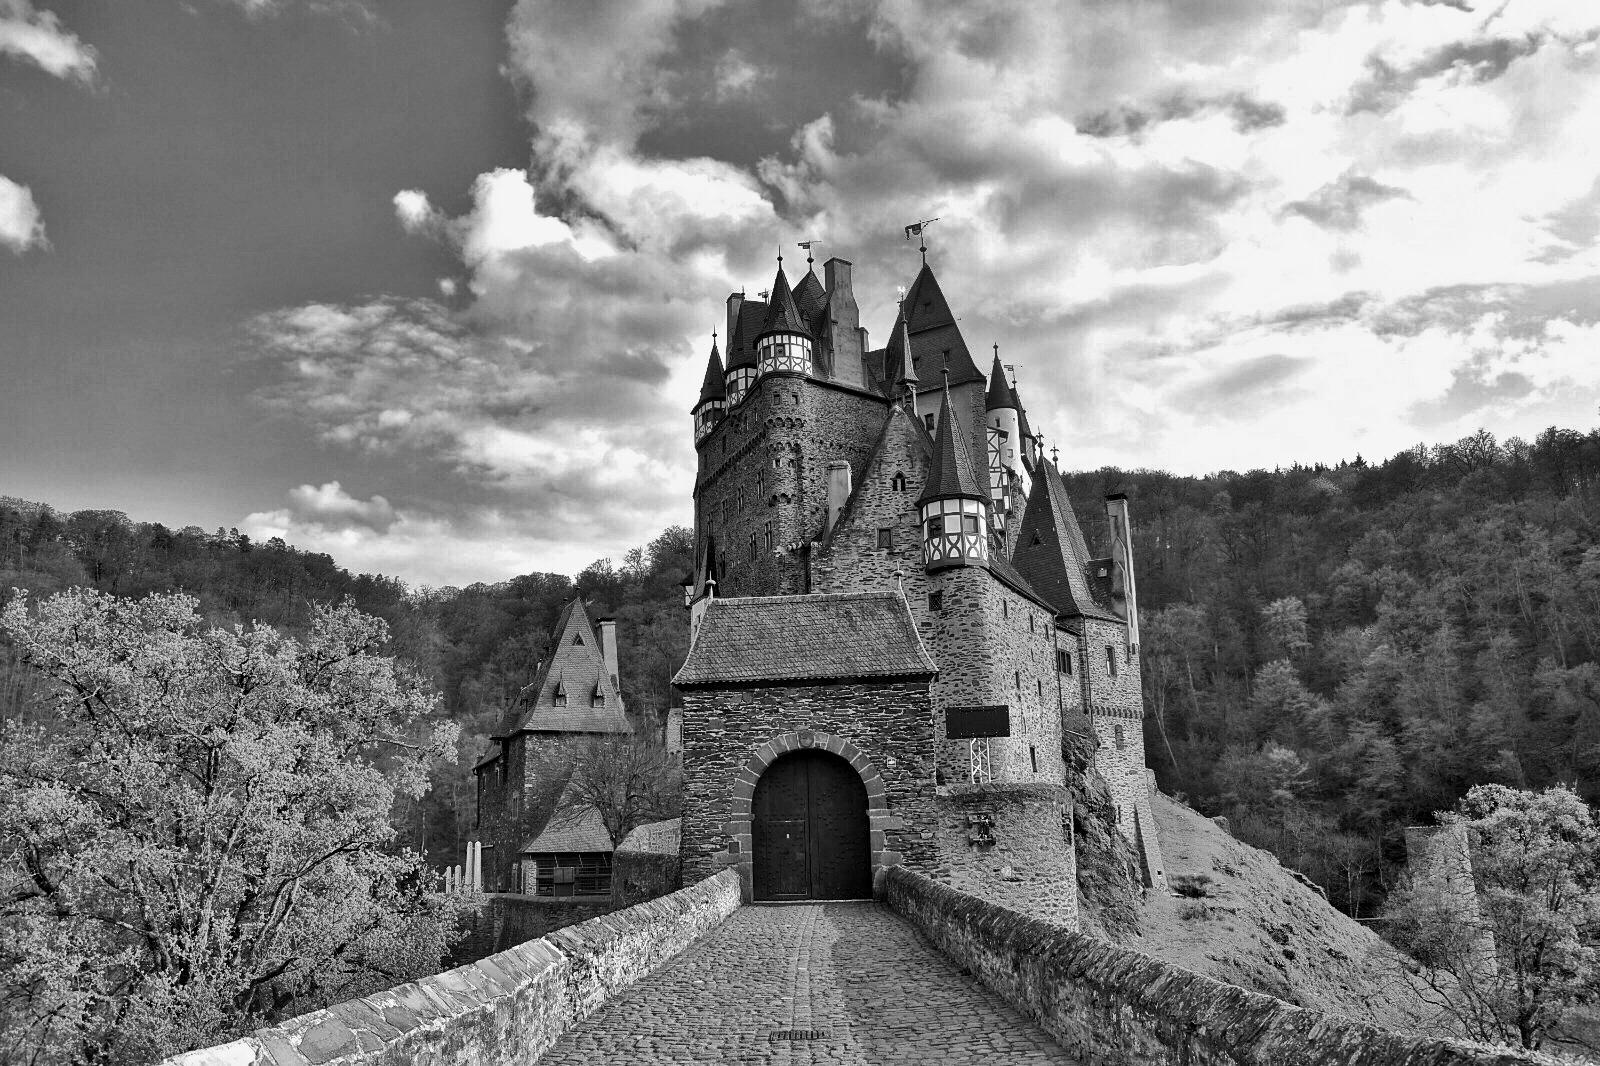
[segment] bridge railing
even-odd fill
[[[1037,1022],[1061,1044],[1094,1062],[1182,1063],[1195,1066],[1532,1066],[1553,1061],[1539,1054],[1401,1034],[1289,1004],[1273,997],[1233,986],[1131,950],[1039,921],[958,891],[902,868],[888,870],[879,887],[883,901],[918,929],[945,955],[968,970],[977,980]]]
[[[488,1066],[535,1061],[566,1031],[691,945],[741,906],[738,874],[731,869],[666,896],[564,928],[467,965],[301,1016],[226,1044],[185,1053],[165,1061],[161,1066],[286,1066],[305,1063],[336,1063],[347,1066],[418,1062]]]

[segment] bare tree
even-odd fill
[[[597,812],[614,848],[637,826],[679,816],[682,809],[682,776],[679,758],[668,754],[658,737],[636,733],[604,736],[546,746],[529,761],[533,783],[529,806],[530,812],[549,811],[549,821],[559,822],[589,810]]]

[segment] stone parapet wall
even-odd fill
[[[468,965],[296,1018],[229,1043],[166,1059],[164,1066],[395,1066],[420,1062],[480,1066],[534,1062],[566,1031],[717,926],[740,906],[739,879],[729,870],[669,896],[575,925]]]
[[[1550,1061],[1534,1054],[1403,1035],[1344,1018],[1326,1015],[1214,980],[1145,955],[1051,925],[957,891],[902,868],[888,871],[879,888],[885,902],[924,934],[937,948],[1002,998],[1030,1017],[1083,1061],[1164,1066],[1454,1066],[1529,1066]]]

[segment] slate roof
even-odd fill
[[[1046,460],[1038,465],[1023,516],[1011,562],[1026,581],[1043,595],[1048,603],[1064,616],[1086,616],[1115,621],[1116,617],[1093,596],[1087,570],[1089,559],[1085,541],[1064,486],[1053,464]]]
[[[798,681],[855,678],[914,678],[935,676],[937,668],[923,646],[906,603],[897,591],[716,599],[708,606],[685,664],[673,679],[680,686],[769,681]]]
[[[598,811],[591,806],[554,816],[537,837],[522,846],[521,852],[534,854],[612,852],[613,846]]]
[[[977,466],[972,456],[967,434],[955,430],[957,420],[952,411],[948,390],[944,390],[938,419],[931,467],[922,493],[916,502],[919,507],[929,500],[958,497],[983,500],[988,499],[983,480],[979,478]]]
[[[708,401],[726,399],[726,375],[716,342],[714,340],[711,350],[701,391],[695,406],[697,408]]]
[[[767,315],[768,304],[757,300],[745,300],[740,306],[733,335],[727,339],[727,354],[726,369],[731,370],[737,367],[758,365],[755,347],[755,339],[760,332]]]
[[[777,331],[791,332],[810,336],[810,331],[796,304],[794,296],[780,262],[767,308],[766,318],[758,336]]]
[[[974,363],[951,310],[930,267],[924,264],[902,303],[913,364],[924,384],[923,393],[939,387],[941,371],[949,368],[948,384],[952,387],[974,382],[982,383],[984,379]],[[885,381],[893,381],[898,373],[903,356],[902,341],[891,336],[882,366],[882,376]]]
[[[996,349],[990,374],[986,402],[986,410],[991,411],[1009,408],[1020,410],[1020,404],[1013,388],[1008,380]]]
[[[807,323],[814,324],[820,312],[827,302],[828,294],[812,268],[793,289],[793,298],[797,308]]]
[[[628,832],[615,850],[638,853],[678,855],[680,850],[681,830],[681,817],[640,825]]]

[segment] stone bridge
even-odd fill
[[[1395,1034],[1239,989],[1121,948],[1019,915],[898,868],[881,877],[877,901],[741,906],[738,877],[731,870],[663,898],[573,926],[455,970],[306,1015],[242,1039],[168,1060],[167,1066],[352,1066],[356,1064],[831,1063],[867,1064],[967,1062],[1299,1066],[1504,1066],[1541,1061],[1521,1054]]]

